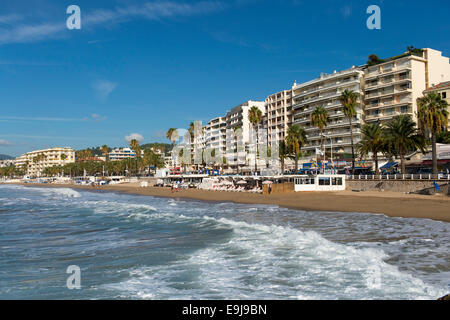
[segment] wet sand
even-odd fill
[[[161,188],[151,187],[141,188],[138,183],[131,183],[119,185],[90,187],[76,185],[22,184],[31,187],[58,187],[91,190],[120,192],[139,195],[198,200],[220,202],[230,202],[248,204],[267,204],[294,209],[315,211],[361,212],[365,213],[384,214],[392,217],[415,218],[426,218],[441,221],[450,222],[450,197],[443,195],[428,196],[407,194],[392,192],[379,192],[375,191],[357,192],[346,191],[340,192],[324,192],[292,193],[267,195],[246,193],[218,191],[209,191],[192,189],[173,192],[168,188]]]

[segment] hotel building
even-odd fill
[[[74,149],[65,147],[63,148],[55,148],[40,150],[33,151],[22,155],[14,160],[15,167],[22,167],[26,169],[27,175],[32,176],[40,176],[45,168],[49,167],[66,165],[66,164],[75,162],[75,153]]]
[[[349,69],[331,74],[323,74],[318,78],[302,84],[294,84],[292,88],[293,102],[293,122],[305,128],[307,134],[308,142],[303,149],[310,153],[314,153],[316,148],[320,148],[321,142],[320,129],[311,125],[311,113],[319,106],[324,106],[328,112],[330,121],[324,131],[324,148],[328,151],[332,149],[334,154],[351,154],[351,139],[350,122],[343,112],[343,108],[339,99],[345,89],[352,90],[359,95],[356,110],[357,114],[352,121],[353,140],[355,145],[361,138],[361,127],[363,122],[364,106],[363,108],[364,97],[364,73],[360,67],[353,67]]]
[[[423,49],[422,54],[416,54],[406,53],[398,57],[388,59],[389,61],[372,66],[368,66],[365,70],[365,108],[366,114],[365,121],[369,123],[378,121],[383,122],[387,121],[398,115],[405,114],[410,114],[416,123],[417,121],[417,98],[422,97],[425,90],[444,81],[450,80],[450,69],[449,58],[443,57],[441,52],[431,49]]]
[[[250,171],[254,163],[255,152],[251,147],[251,131],[252,125],[249,120],[248,115],[249,110],[254,106],[261,110],[264,117],[265,113],[265,102],[259,101],[248,101],[234,108],[226,114],[226,155],[227,163],[230,169],[242,169],[239,171]],[[239,143],[237,137],[235,140],[235,133],[239,128],[242,132],[241,141],[244,150],[239,150],[238,145]],[[263,133],[261,129],[259,134]]]

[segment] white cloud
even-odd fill
[[[98,26],[108,27],[112,24],[118,23],[122,23],[135,18],[139,18],[154,21],[179,17],[183,17],[206,14],[221,10],[226,6],[221,1],[202,1],[194,3],[180,3],[172,1],[151,1],[139,6],[131,5],[123,7],[118,7],[114,9],[100,9],[96,10],[91,13],[82,10],[81,15],[82,23],[82,27],[90,28]],[[64,19],[57,22],[37,23],[35,22],[26,24],[17,22],[22,20],[27,21],[28,17],[19,16],[14,14],[0,16],[0,44],[19,43],[24,43],[56,38],[68,35]]]
[[[92,88],[94,89],[96,95],[99,99],[103,101],[107,99],[110,94],[116,89],[117,85],[117,83],[109,81],[110,80],[98,80],[92,84]]]
[[[8,29],[6,28],[0,28],[0,44],[17,43],[33,42],[61,36],[61,32],[65,30],[65,25],[62,23],[45,23],[43,24],[21,25],[14,25],[14,27]]]
[[[91,115],[91,118],[95,121],[101,121],[106,120],[107,117],[106,116],[102,116],[98,114],[95,113]]]
[[[67,122],[71,122],[82,121],[82,119],[69,118],[65,118],[45,117],[13,117],[7,116],[9,117],[0,116],[0,121],[8,122],[13,121],[44,121]]]
[[[6,15],[0,15],[0,24],[10,24],[15,23],[23,19],[23,16],[16,14],[10,14]]]
[[[144,137],[140,134],[136,133],[131,133],[131,134],[125,137],[125,139],[128,143],[129,142],[134,139],[141,143],[142,142],[144,141]]]
[[[12,142],[11,144],[10,142],[6,140],[0,139],[0,146],[12,146]]]

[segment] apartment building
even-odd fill
[[[450,80],[446,82],[440,83],[433,86],[425,90],[423,93],[425,95],[429,93],[434,92],[438,93],[441,97],[443,99],[449,104],[448,110],[450,114]],[[449,129],[450,127],[450,116],[448,121]]]
[[[135,151],[130,148],[126,147],[127,148],[116,148],[109,152],[108,157],[109,155],[109,160],[114,161],[118,161],[130,158],[134,158],[136,155]]]
[[[226,154],[226,134],[227,124],[226,117],[218,117],[209,121],[205,128],[204,135],[205,133],[205,148],[211,150],[215,150],[216,154],[222,154],[224,157]]]
[[[227,163],[230,169],[244,171],[250,171],[255,162],[255,158],[254,146],[252,145],[253,139],[251,136],[252,125],[249,120],[248,115],[249,110],[254,106],[261,110],[262,114],[265,115],[265,102],[259,101],[252,101],[250,100],[234,108],[226,114],[226,155]],[[242,132],[241,139],[243,150],[240,150],[239,145],[239,139],[235,138],[235,133],[239,128]]]
[[[264,121],[264,125],[267,129],[268,143],[271,144],[272,140],[283,141],[285,140],[289,126],[292,124],[293,118],[292,110],[293,104],[292,93],[292,89],[290,90],[285,90],[271,95],[266,98],[266,115]]]
[[[352,90],[359,95],[356,109],[357,113],[352,122],[353,139],[355,145],[361,138],[361,127],[363,123],[364,107],[363,108],[364,96],[364,73],[361,67],[351,67],[353,68],[330,74],[323,74],[318,78],[302,84],[294,84],[292,88],[293,112],[293,123],[297,124],[305,128],[307,135],[308,143],[303,149],[308,152],[313,153],[316,148],[320,148],[322,138],[319,129],[311,125],[311,113],[319,106],[324,106],[328,112],[330,120],[324,131],[324,147],[327,152],[333,151],[334,154],[351,154],[351,133],[349,120],[343,112],[343,108],[339,99],[345,89]]]
[[[396,116],[403,114],[409,114],[417,123],[417,98],[421,97],[426,89],[442,82],[450,80],[450,67],[449,58],[443,57],[441,52],[429,48],[423,50],[422,54],[413,53],[406,53],[400,56],[389,59],[385,62],[372,66],[368,66],[365,70],[365,121],[368,123],[380,121],[384,122],[389,120]]]
[[[4,167],[8,167],[14,165],[14,160],[0,160],[0,168]]]
[[[71,148],[66,147],[62,148],[53,148],[33,151],[22,155],[14,160],[14,166],[19,167],[26,168],[27,175],[32,176],[40,176],[45,168],[49,167],[66,165],[66,164],[75,162],[75,151]]]

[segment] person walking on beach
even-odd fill
[[[272,191],[272,186],[270,183],[268,186],[268,194],[270,195]]]

